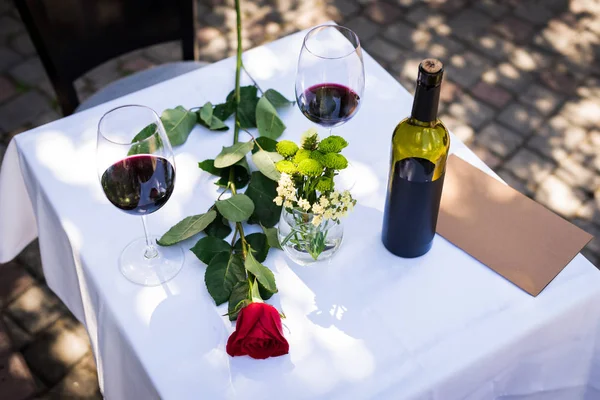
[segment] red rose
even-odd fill
[[[238,315],[236,329],[231,335],[228,340],[226,348],[227,352],[230,356],[237,356],[248,355],[253,358],[258,359],[264,359],[283,355],[289,353],[289,345],[287,341],[283,336],[281,318],[276,308],[265,303],[255,302],[241,309]]]

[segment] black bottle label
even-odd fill
[[[386,204],[382,237],[385,247],[395,255],[408,258],[421,256],[430,249],[435,232],[445,173],[437,179],[433,180],[436,165],[427,159],[413,157],[400,160],[395,163],[390,178],[390,183]]]

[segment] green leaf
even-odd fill
[[[264,226],[270,228],[277,224],[279,220],[281,212],[281,207],[276,205],[273,200],[277,195],[277,183],[264,175],[260,172],[256,171],[252,173],[250,184],[245,193],[254,203],[255,207],[254,211],[249,222],[252,223],[259,223]]]
[[[201,121],[203,121],[206,125],[210,125],[213,114],[213,108],[212,103],[208,102],[207,101],[202,107],[199,112],[199,116]]]
[[[276,140],[284,131],[286,127],[282,120],[279,117],[276,110],[266,97],[263,96],[258,102],[256,109],[256,121],[258,130],[261,136],[265,136]]]
[[[250,245],[254,252],[254,256],[257,261],[261,262],[265,261],[268,254],[269,248],[267,241],[267,237],[262,233],[253,233],[245,236],[246,242]],[[240,238],[234,245],[234,250],[240,253],[242,250],[242,242]]]
[[[232,253],[231,255],[227,252],[222,252],[215,256],[208,265],[205,274],[205,283],[209,293],[217,305],[224,303],[229,299],[233,288],[238,282],[246,281],[246,273],[242,259],[237,255]]]
[[[276,152],[276,149],[277,141],[272,139],[265,136],[260,136],[254,140],[257,144],[252,151],[252,153],[254,153],[262,149],[263,150],[269,152]]]
[[[224,217],[233,222],[241,222],[248,219],[252,214],[255,208],[253,201],[246,194],[236,194],[227,199],[218,201],[215,203],[218,210]]]
[[[157,132],[157,126],[155,123],[151,123],[140,131],[132,140],[132,143],[141,141],[151,136]]]
[[[281,155],[275,152],[269,152],[261,150],[255,153],[254,153],[252,157],[253,161],[261,173],[262,173],[267,177],[275,181],[279,181],[281,174],[275,167],[275,163],[284,159]]]
[[[207,212],[208,213],[187,217],[168,230],[157,242],[160,246],[169,246],[180,242],[189,238],[202,231],[216,218],[217,213],[214,209]]]
[[[230,173],[230,169],[233,168],[234,170],[234,180],[237,189],[242,189],[247,185],[250,180],[250,175],[247,167],[244,166],[243,163],[238,162],[233,166],[221,169],[220,176],[222,177],[215,184],[221,187],[227,187],[229,181]]]
[[[157,131],[157,126],[155,123],[151,123],[140,131],[132,140],[132,143],[142,141],[156,134],[154,141],[145,141],[147,142],[133,144],[127,155],[144,154],[150,154],[151,152],[150,148],[152,143],[154,148],[160,147],[161,145],[160,137]]]
[[[219,155],[215,158],[214,162],[214,166],[218,168],[224,168],[232,165],[236,163],[243,158],[244,158],[247,153],[251,151],[254,146],[253,140],[248,142],[239,142],[227,147],[223,147]]]
[[[277,108],[290,105],[294,103],[294,102],[289,100],[280,93],[277,91],[273,89],[268,89],[264,94],[264,95],[275,108]]]
[[[209,264],[214,257],[218,254],[222,252],[230,252],[231,248],[230,244],[223,240],[212,236],[206,236],[198,241],[190,250],[196,255],[198,259],[199,259],[206,264]]]
[[[277,289],[274,276],[271,270],[266,267],[256,260],[251,251],[249,251],[246,256],[245,264],[244,265],[246,269],[255,276],[257,280],[261,283],[268,292],[275,293],[277,292]]]
[[[268,228],[264,226],[260,225],[263,230],[263,231],[266,236],[269,247],[272,248],[282,249],[278,238],[278,233],[277,228],[273,227]]]
[[[220,176],[221,174],[221,169],[215,167],[214,164],[214,160],[210,159],[208,159],[203,161],[198,164],[200,168],[209,173],[216,176]]]
[[[195,113],[187,110],[183,106],[178,106],[174,109],[168,109],[164,111],[161,116],[161,120],[163,124],[170,141],[173,146],[177,146],[185,143],[191,131],[197,122],[197,118]]]
[[[257,88],[254,86],[246,86],[240,88],[240,102],[237,106],[238,120],[240,124],[241,128],[247,129],[257,127],[256,112],[257,104],[259,100],[257,96]]]
[[[226,238],[231,233],[232,229],[227,220],[218,212],[215,220],[210,224],[207,227],[204,231],[205,235],[216,237],[222,239]]]
[[[234,113],[235,109],[235,104],[233,100],[229,101],[229,100],[224,103],[216,105],[214,108],[213,112],[213,116],[217,118],[222,121],[226,120]]]
[[[260,291],[260,283],[257,281],[255,281],[255,284],[251,284],[251,290],[252,302],[263,302]]]
[[[214,115],[212,103],[208,102],[200,109],[198,113],[199,123],[211,130],[227,130],[230,128],[220,119]]]
[[[250,304],[250,290],[249,285],[247,280],[239,282],[235,284],[232,290],[230,295],[228,307],[228,311],[229,319],[233,322],[237,317],[240,310],[247,305]]]

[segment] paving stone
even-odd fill
[[[589,166],[581,162],[575,157],[566,157],[559,160],[559,165],[554,174],[558,177],[572,186],[576,186],[587,192],[592,193],[600,188],[600,177],[593,168],[589,168]],[[600,220],[598,222],[600,225]]]
[[[0,129],[9,132],[19,128],[26,124],[31,122],[34,118],[52,109],[48,101],[40,94],[34,91],[30,91],[20,95],[1,105],[0,106]]]
[[[24,248],[25,249],[17,256],[17,261],[27,269],[37,280],[41,282],[45,282],[43,269],[40,255],[39,244],[37,239]]]
[[[447,36],[451,33],[451,29],[447,23],[447,17],[437,10],[433,10],[423,4],[414,8],[406,14],[405,19],[411,22],[415,25],[423,28],[427,28],[439,34]]]
[[[357,34],[361,41],[365,42],[371,39],[377,34],[379,30],[379,26],[373,22],[370,21],[364,17],[360,16],[352,19],[346,23],[346,26],[352,30]]]
[[[484,124],[492,119],[495,113],[491,108],[483,104],[479,101],[466,94],[464,94],[455,102],[451,104],[448,109],[449,114],[471,126],[473,129],[477,130],[483,126]]]
[[[534,83],[519,97],[519,101],[533,108],[543,115],[550,115],[564,99],[564,96],[551,91],[540,85]]]
[[[378,61],[381,60],[385,62],[392,62],[396,60],[401,54],[401,50],[395,46],[384,40],[376,38],[370,42],[366,48],[369,53],[375,57]]]
[[[479,145],[475,143],[469,144],[469,147],[484,163],[494,170],[495,170],[502,164],[503,160],[495,155],[485,147]]]
[[[20,61],[22,57],[12,50],[6,47],[0,47],[0,72],[3,72],[7,70],[12,67]]]
[[[14,80],[29,86],[34,86],[43,81],[48,79],[44,68],[39,58],[37,57],[33,57],[15,66],[9,70],[9,73]]]
[[[445,68],[445,75],[464,87],[469,88],[475,85],[480,79],[483,73],[490,68],[490,65],[481,57],[471,52],[467,52],[460,54],[456,54],[450,57],[449,62],[446,63]]]
[[[480,81],[473,87],[471,91],[474,96],[479,99],[497,108],[502,108],[512,100],[512,96],[509,92],[502,88],[498,86],[492,85],[484,81]]]
[[[524,138],[508,129],[494,122],[491,122],[476,135],[476,143],[477,143],[489,149],[497,155],[501,157],[506,157],[513,153],[517,148],[523,144]]]
[[[35,280],[26,272],[24,268],[15,262],[10,262],[0,266],[0,310],[21,294],[28,288],[34,284]]]
[[[554,68],[552,69],[547,69],[540,72],[539,76],[542,83],[548,88],[557,92],[569,95],[574,94],[576,90],[577,84],[577,78],[572,75],[574,74],[567,72],[565,69],[561,70]]]
[[[502,19],[495,24],[493,28],[497,33],[503,36],[507,39],[511,40],[517,43],[525,43],[531,36],[533,32],[533,28],[530,23],[526,22],[521,19],[510,16]]]
[[[22,357],[18,352],[10,353],[0,354],[0,390],[4,399],[11,400],[24,400],[29,398],[35,394],[37,389],[32,376],[27,366]]]
[[[423,28],[416,28],[403,22],[397,22],[385,28],[383,32],[383,37],[405,48],[413,50],[414,46],[413,43],[426,41],[430,41],[432,34]]]
[[[348,0],[333,0],[332,3],[339,11],[344,18],[347,18],[352,15],[358,12],[360,8],[354,1]]]
[[[555,166],[551,161],[547,160],[525,148],[521,148],[514,156],[512,156],[504,166],[505,169],[513,173],[517,177],[526,182],[530,182],[539,183],[549,176]]]
[[[529,197],[533,197],[534,189],[533,191],[534,183],[527,183],[520,179],[516,177],[513,173],[508,170],[504,169],[499,169],[497,172],[498,174],[509,186],[523,194]]]
[[[586,130],[573,124],[569,120],[559,115],[552,118],[546,123],[541,126],[529,140],[527,145],[531,148],[554,160],[560,160],[581,144],[586,138]]]
[[[2,315],[2,321],[6,329],[6,331],[10,338],[12,342],[13,349],[17,350],[21,350],[25,346],[31,343],[33,337],[20,327],[11,319],[6,315]]]
[[[471,8],[466,8],[447,22],[451,30],[451,34],[456,37],[467,39],[478,35],[485,31],[488,26],[492,23],[492,19],[487,15],[481,12]]]
[[[397,20],[403,13],[401,9],[392,5],[388,3],[380,2],[372,3],[366,7],[363,13],[365,15],[374,22],[380,24],[388,24]]]
[[[33,373],[41,379],[46,385],[50,386],[54,385],[65,376],[69,369],[82,359],[90,350],[89,342],[86,339],[86,335],[83,326],[74,319],[69,317],[63,317],[46,330],[40,333],[34,342],[24,350],[23,354]]]
[[[566,183],[554,175],[550,175],[541,181],[539,186],[535,194],[535,200],[544,205],[553,211],[567,218],[571,218],[575,216],[582,205],[582,202],[585,197],[581,192]]]
[[[543,53],[539,52],[528,47],[515,47],[510,53],[508,57],[511,63],[521,70],[530,71],[537,71],[550,66],[553,61],[553,57]]]
[[[439,10],[443,12],[444,14],[448,15],[453,14],[463,9],[466,4],[467,4],[468,0],[454,0],[450,1],[442,0],[436,0],[432,1],[429,1],[428,4],[431,9]]]
[[[93,357],[90,353],[68,373],[63,380],[56,385],[48,394],[49,398],[58,400],[67,398],[88,399],[95,399],[102,400],[103,398],[99,390],[98,381],[95,365],[93,361]]]
[[[36,334],[53,323],[65,313],[66,308],[62,303],[47,287],[34,285],[28,289],[7,307],[7,311],[10,317],[29,333]]]
[[[472,38],[471,37],[470,43],[480,52],[496,61],[504,61],[508,59],[510,55],[514,50],[515,46],[512,42],[492,33],[487,32]]]
[[[475,7],[492,17],[492,18],[497,19],[505,15],[509,11],[509,7],[501,0],[479,0],[474,3]]]
[[[497,84],[514,93],[520,93],[527,89],[527,87],[531,84],[532,76],[529,72],[519,70],[511,64],[505,62],[485,71],[482,76],[482,80],[490,84]]]
[[[393,4],[406,8],[409,8],[421,2],[421,0],[387,0]]]
[[[448,114],[441,114],[440,118],[448,129],[463,142],[466,144],[470,144],[473,140],[474,136],[473,128],[464,122]]]
[[[542,116],[536,111],[518,103],[512,103],[503,110],[498,117],[498,120],[507,126],[511,127],[515,132],[525,136],[530,134],[542,124]]]
[[[594,99],[585,98],[565,102],[563,106],[560,110],[559,114],[569,120],[573,125],[582,127],[588,129],[594,129],[600,126],[600,102]]]
[[[5,16],[0,16],[0,38],[6,37],[20,32],[24,29],[23,25],[13,18],[7,15],[3,15]]]
[[[544,7],[543,2],[533,2],[530,1],[526,2],[520,2],[514,10],[514,14],[519,17],[534,24],[541,25],[546,23],[553,18],[553,14],[548,8]]]
[[[20,34],[14,38],[13,38],[11,42],[11,46],[15,51],[24,56],[31,56],[36,54],[36,50],[32,42],[28,33],[24,32],[24,33]]]
[[[464,94],[464,90],[460,86],[448,79],[444,79],[441,88],[440,97],[440,101],[446,103],[451,103],[457,100]]]
[[[4,77],[0,75],[0,103],[4,102],[4,101],[9,99],[14,96],[17,92],[17,90],[14,84],[10,81]]]
[[[598,197],[586,201],[577,212],[577,217],[590,221],[600,226],[600,198]]]

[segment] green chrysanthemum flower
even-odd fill
[[[348,165],[348,161],[343,155],[335,153],[329,153],[324,155],[323,161],[323,165],[327,168],[336,170],[340,170],[345,169]]]
[[[300,139],[301,146],[303,149],[310,150],[314,150],[317,148],[318,142],[318,135],[316,129],[312,128],[311,128],[305,132],[301,135],[301,141]]]
[[[332,179],[328,177],[321,177],[318,182],[316,186],[316,190],[322,193],[331,191],[334,187],[334,183]]]
[[[285,160],[281,160],[276,163],[275,166],[278,171],[282,173],[293,174],[297,172],[296,166],[291,161]]]
[[[323,171],[323,165],[319,161],[310,159],[305,159],[298,164],[297,169],[299,173],[306,176],[315,177],[320,175]]]
[[[324,155],[323,153],[317,150],[313,150],[315,151],[310,152],[310,159],[316,160],[322,163],[323,163],[323,159]]]
[[[303,149],[299,149],[296,153],[294,157],[293,161],[295,164],[299,164],[302,161],[309,158],[311,154],[311,151],[309,150]]]
[[[293,142],[288,140],[285,140],[278,142],[276,146],[276,151],[281,155],[284,157],[291,157],[295,155],[298,150],[298,146]]]
[[[333,135],[324,139],[319,143],[318,148],[321,152],[326,153],[338,153],[349,144],[345,139],[340,136]]]

